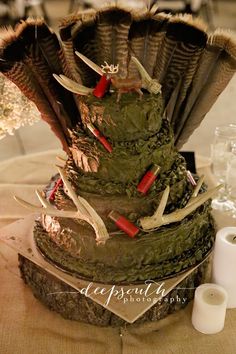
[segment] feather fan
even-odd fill
[[[172,125],[175,135],[175,144],[179,148],[183,145],[202,120],[232,77],[236,69],[236,42],[233,35],[229,32],[217,31],[211,35],[207,34],[205,25],[199,19],[194,19],[189,15],[172,16],[162,13],[157,13],[157,6],[152,2],[142,10],[131,10],[124,4],[107,5],[97,10],[90,10],[69,16],[63,20],[60,26],[60,41],[42,20],[28,20],[20,24],[14,32],[11,28],[2,32],[0,47],[1,54],[0,69],[6,76],[16,83],[28,98],[35,102],[42,115],[62,142],[64,149],[68,151],[68,143],[70,139],[67,131],[80,123],[80,95],[68,92],[57,83],[52,74],[64,74],[70,79],[81,85],[87,86],[86,92],[90,92],[99,80],[99,74],[86,65],[80,57],[75,54],[76,50],[99,66],[107,62],[115,65],[119,64],[119,78],[141,78],[135,60],[130,59],[135,56],[145,69],[147,74],[161,84],[166,114]],[[67,83],[73,84],[67,78]]]
[[[236,71],[236,41],[233,40],[233,35],[231,35],[227,32],[220,31],[216,31],[210,39],[211,45],[209,49],[216,52],[213,59],[213,64],[212,61],[208,67],[207,73],[204,69],[205,78],[201,76],[201,81],[199,84],[198,94],[190,111],[183,124],[180,132],[176,137],[177,147],[181,147],[186,142],[188,138],[199,125],[206,114],[215,102],[220,94],[225,88]],[[203,62],[202,67],[203,69]]]

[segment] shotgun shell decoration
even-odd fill
[[[134,237],[138,234],[139,230],[139,228],[137,227],[127,219],[123,216],[118,213],[119,212],[111,211],[108,216],[110,219],[114,221],[118,228],[125,232],[127,235],[133,238]]]
[[[194,186],[198,185],[197,184],[195,180],[190,171],[187,171],[187,178],[190,183]]]
[[[141,180],[137,187],[137,190],[141,193],[145,194],[150,188],[156,179],[158,174],[160,170],[160,166],[153,164],[151,168],[147,171]]]
[[[100,142],[105,148],[110,154],[112,151],[112,147],[105,137],[100,133],[98,129],[94,127],[90,122],[88,125],[87,123],[87,127],[92,133]]]
[[[102,76],[93,91],[93,95],[98,98],[100,98],[104,97],[104,96],[107,91],[109,87],[111,82],[111,78],[110,77],[106,75],[102,75]]]
[[[55,184],[53,189],[49,197],[50,202],[51,201],[54,201],[55,198],[55,194],[58,189],[63,183],[62,179],[60,177]]]

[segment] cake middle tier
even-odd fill
[[[84,176],[93,177],[97,179],[114,182],[127,183],[134,181],[138,181],[149,167],[153,164],[160,166],[161,173],[169,170],[177,156],[177,152],[174,146],[174,137],[169,123],[166,118],[162,120],[161,128],[159,132],[145,139],[140,138],[135,141],[112,141],[113,153],[108,153],[100,143],[93,138],[79,131],[74,130],[71,135],[72,141],[71,151],[75,170],[77,167],[77,172]]]

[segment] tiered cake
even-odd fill
[[[166,186],[171,186],[165,213],[169,215],[174,211],[186,207],[194,191],[194,187],[189,180],[184,159],[175,149],[172,130],[167,120],[163,118],[161,94],[157,95],[145,94],[142,101],[133,93],[124,95],[118,104],[114,93],[100,100],[93,97],[84,99],[83,104],[92,112],[101,112],[94,123],[107,138],[113,149],[111,154],[89,132],[78,127],[71,132],[71,143],[72,155],[67,160],[64,170],[77,195],[85,198],[101,217],[105,224],[109,234],[109,239],[100,243],[96,240],[94,229],[88,224],[78,219],[61,218],[43,215],[41,219],[36,221],[34,235],[37,247],[49,262],[77,277],[105,284],[135,284],[150,280],[160,281],[189,269],[204,260],[213,246],[215,232],[212,218],[210,214],[210,202],[207,201],[181,221],[161,226],[154,230],[144,231],[139,223],[141,217],[153,214],[158,206]],[[32,288],[36,296],[49,306],[67,318],[87,321],[94,324],[105,325],[120,325],[123,321],[115,315],[75,291],[41,270],[25,259],[21,257],[21,270],[24,279]],[[171,303],[163,299],[162,304],[155,305],[137,321],[156,320],[186,305],[193,295],[192,289],[203,281],[208,266],[204,263],[180,285],[183,289],[178,291],[174,290],[168,296],[185,298],[185,303]],[[83,150],[85,142],[92,148],[94,161],[99,161],[96,172],[85,172],[77,166],[76,154]],[[111,211],[117,212],[139,227],[137,234],[133,238],[120,230],[109,216]],[[75,206],[68,196],[64,186],[60,184],[51,203],[61,210],[74,210]],[[146,194],[139,192],[137,187],[145,174],[154,164],[160,167],[158,176]],[[55,176],[43,195],[49,200],[60,178]],[[53,293],[59,295],[49,296]]]
[[[185,162],[174,146],[173,132],[167,120],[163,118],[161,94],[155,95],[145,94],[141,101],[135,93],[125,94],[117,104],[115,94],[108,95],[101,100],[94,98],[85,99],[83,104],[95,119],[94,124],[105,135],[113,148],[111,153],[107,152],[103,145],[87,131],[78,128],[71,131],[71,144],[72,154],[65,166],[65,172],[77,195],[84,197],[101,217],[105,224],[110,237],[104,244],[97,244],[94,231],[90,225],[79,220],[57,219],[43,216],[42,222],[38,222],[35,231],[36,244],[48,259],[70,272],[97,282],[112,283],[127,283],[138,282],[150,279],[160,279],[187,269],[203,259],[212,247],[215,233],[207,202],[180,222],[162,226],[152,231],[140,229],[135,237],[130,237],[119,229],[109,215],[111,211],[117,212],[139,227],[139,218],[149,215],[153,215],[159,204],[166,186],[170,186],[170,192],[165,212],[167,214],[186,206],[193,193],[194,188],[188,180]],[[85,172],[77,166],[75,155],[84,150],[85,143],[90,148],[89,152],[97,165],[96,172]],[[154,165],[160,166],[159,174],[147,193],[138,192],[137,187],[145,174]],[[69,210],[74,208],[73,202],[69,200],[62,185],[55,194],[55,204],[58,209]],[[93,112],[102,112],[97,115]]]
[[[210,198],[215,190],[206,191],[202,178],[194,177],[187,171],[184,159],[177,151],[198,125],[233,75],[236,67],[234,42],[228,33],[216,32],[208,37],[202,24],[189,16],[177,17],[156,13],[156,8],[146,9],[142,13],[114,7],[72,15],[62,22],[59,41],[43,22],[29,20],[21,24],[16,31],[9,31],[2,42],[2,54],[1,69],[5,76],[17,84],[29,99],[34,101],[41,113],[61,141],[68,158],[42,194],[37,193],[44,208],[43,215],[35,222],[34,237],[38,249],[48,261],[76,277],[106,284],[137,284],[151,279],[160,280],[175,276],[205,260],[213,245],[215,232],[210,210]],[[20,266],[23,278],[31,287],[35,295],[48,306],[68,318],[101,325],[121,324],[122,320],[106,309],[78,293],[20,255]],[[205,262],[181,283],[182,290],[172,290],[169,296],[185,296],[189,301],[194,293],[188,289],[200,284],[204,278],[206,266]],[[183,306],[173,305],[163,302],[155,305],[141,317],[139,321],[156,320]],[[42,212],[41,208],[34,207],[18,199],[23,205]],[[59,292],[60,296],[47,296]]]

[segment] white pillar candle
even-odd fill
[[[217,232],[216,239],[213,256],[212,279],[213,282],[222,286],[227,291],[228,295],[228,301],[227,308],[236,308],[236,227],[225,227]]]
[[[205,334],[212,334],[220,332],[224,328],[224,324],[226,312],[227,298],[227,294],[225,290],[220,286],[216,284],[207,283],[201,285],[197,288],[195,292],[193,308],[192,315],[192,323],[195,329]]]

